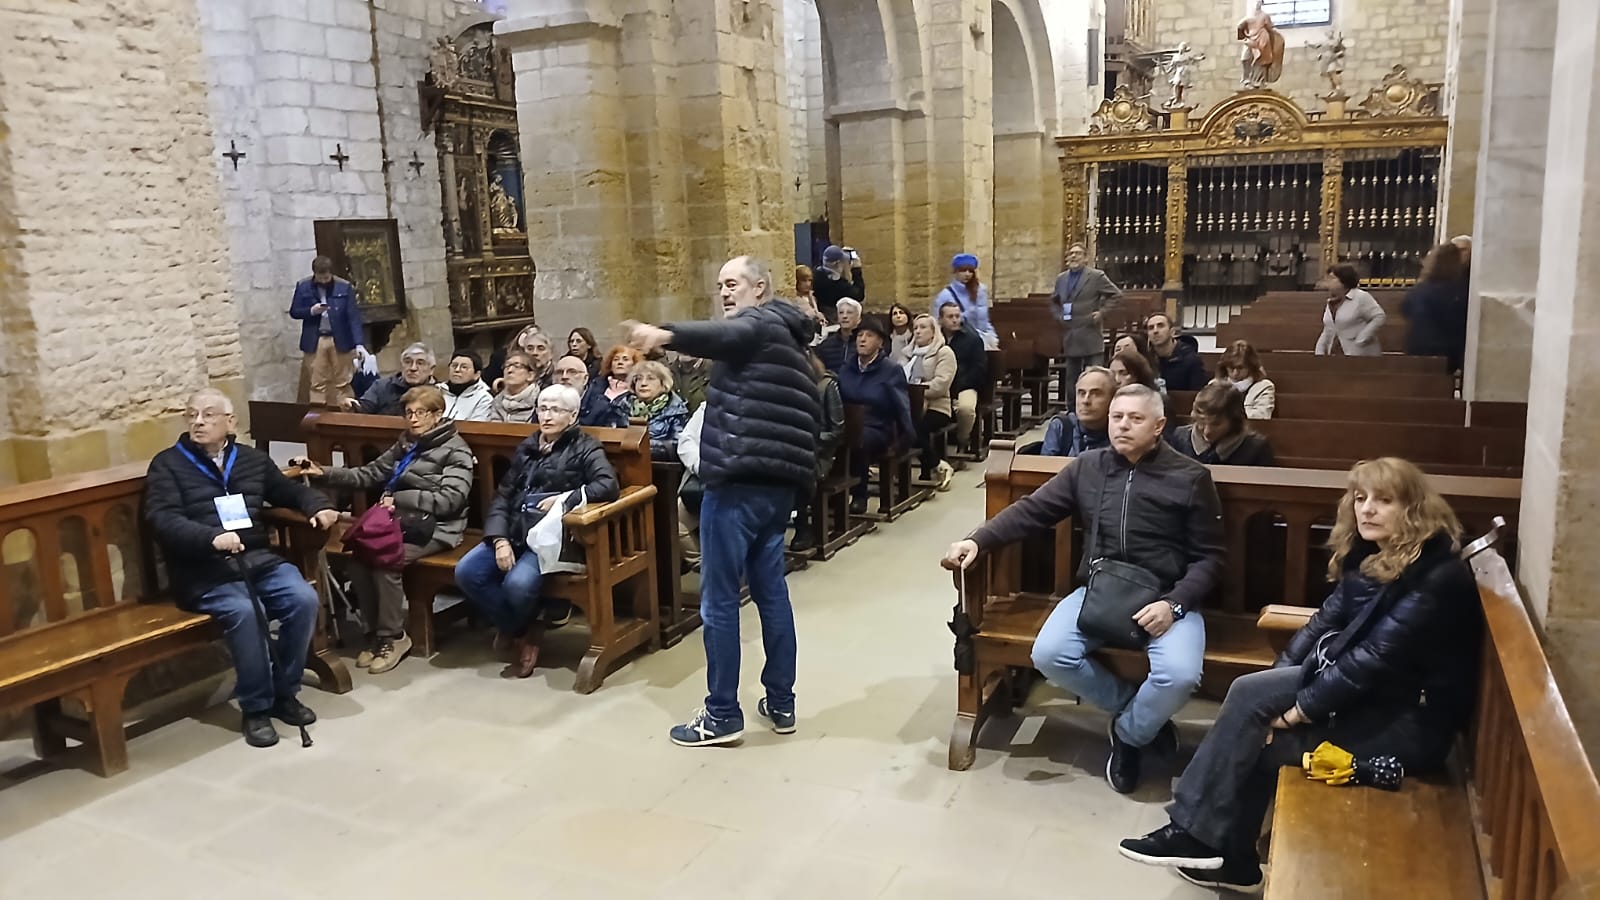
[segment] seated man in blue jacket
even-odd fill
[[[581,397],[578,421],[579,426],[591,426],[620,428],[628,426],[627,416],[622,407],[605,398],[606,379],[591,380],[586,362],[582,358],[569,354],[555,361],[553,369],[554,383],[570,387],[577,391]]]
[[[851,513],[858,515],[867,512],[867,469],[892,448],[905,448],[915,438],[916,430],[911,414],[908,382],[903,369],[888,358],[884,351],[890,340],[889,331],[877,317],[866,317],[855,331],[855,352],[837,373],[841,396],[845,403],[863,406],[865,410],[860,452],[851,455],[852,475],[859,480],[852,490]]]
[[[1050,419],[1039,455],[1075,457],[1087,451],[1109,445],[1108,426],[1110,402],[1117,386],[1110,370],[1101,366],[1089,366],[1078,376],[1075,393],[1075,411],[1063,412]]]
[[[296,284],[291,302],[290,317],[303,321],[300,345],[309,369],[310,403],[339,408],[342,400],[352,397],[353,358],[363,339],[363,322],[354,285],[333,275],[331,259],[318,255],[312,262],[312,275]]]

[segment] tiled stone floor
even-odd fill
[[[288,738],[268,751],[243,745],[232,706],[214,705],[132,740],[130,772],[109,780],[67,767],[0,784],[0,898],[240,899],[297,898],[811,898],[1191,898],[1212,896],[1166,871],[1133,864],[1115,854],[1116,840],[1160,825],[1176,764],[1156,764],[1137,796],[1116,796],[1103,782],[1105,717],[1047,690],[1038,691],[1024,718],[993,722],[971,771],[949,772],[944,761],[955,696],[947,620],[954,593],[935,560],[982,515],[978,471],[959,473],[955,488],[838,556],[790,577],[800,643],[799,732],[783,738],[755,726],[760,644],[754,608],[744,610],[744,700],[751,729],[740,747],[683,750],[668,743],[666,730],[700,703],[704,657],[698,636],[627,665],[590,697],[570,691],[584,636],[576,629],[552,636],[545,667],[524,683],[503,681],[481,635],[455,631],[435,660],[409,660],[385,676],[356,675],[356,689],[346,696],[302,695],[320,714],[311,750]],[[1214,707],[1198,700],[1186,712],[1185,738],[1198,738]],[[0,743],[0,769],[11,768],[29,752],[25,742]]]

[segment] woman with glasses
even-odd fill
[[[646,359],[635,365],[630,374],[632,393],[629,414],[631,418],[641,418],[647,421],[652,459],[667,461],[676,459],[676,442],[690,416],[687,404],[683,398],[673,391],[674,381],[671,373],[664,364]]]
[[[528,355],[519,351],[509,354],[506,358],[500,393],[495,396],[491,404],[491,415],[489,421],[505,423],[530,423],[534,421],[536,403],[541,387],[536,379],[534,363]]]
[[[540,594],[541,572],[538,556],[527,547],[527,533],[547,514],[563,515],[584,499],[591,503],[613,501],[619,494],[619,482],[600,442],[577,426],[580,397],[572,387],[556,385],[540,391],[536,408],[538,431],[520,444],[485,516],[482,543],[465,554],[455,568],[455,580],[466,598],[496,626],[498,643],[509,640],[514,648],[514,659],[500,674],[507,678],[528,678],[536,667],[545,626],[563,623],[570,607],[564,602],[544,615]],[[568,541],[561,550],[562,561],[580,561],[577,546]],[[572,491],[562,508],[555,509],[557,499]]]
[[[445,400],[440,391],[430,385],[410,388],[402,398],[406,429],[395,443],[374,461],[358,468],[322,467],[308,458],[295,461],[312,480],[326,487],[361,490],[382,486],[379,504],[395,511],[401,523],[406,563],[455,547],[462,540],[473,477],[473,455],[450,418],[445,418]],[[357,665],[377,675],[394,669],[409,652],[413,643],[405,631],[403,569],[377,569],[352,558],[347,560],[368,636],[369,647],[358,655]]]

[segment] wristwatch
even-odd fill
[[[1185,616],[1187,611],[1182,604],[1168,598],[1166,602],[1171,606],[1173,615],[1174,621],[1181,621]]]

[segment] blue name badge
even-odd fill
[[[226,530],[234,531],[252,528],[253,524],[243,495],[233,494],[228,494],[215,498],[214,502],[221,526]]]

